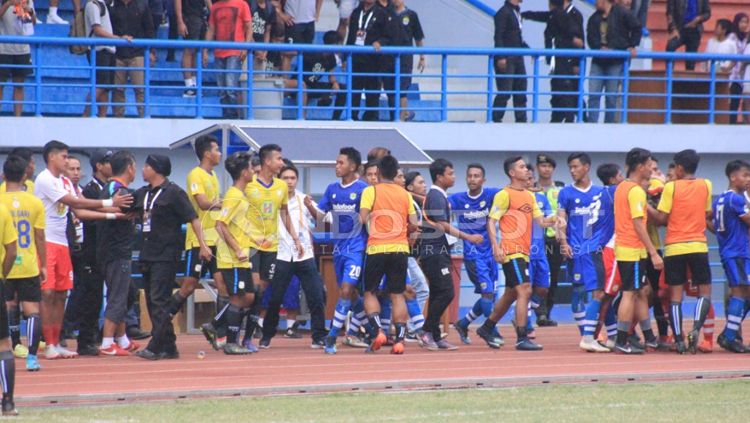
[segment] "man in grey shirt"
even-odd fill
[[[26,77],[32,74],[29,44],[12,44],[0,43],[0,84],[5,82],[12,78],[13,86],[14,115],[18,117],[22,114],[24,95],[23,83]],[[36,18],[33,4],[33,0],[24,1],[16,0],[4,0],[0,8],[0,36],[16,36],[33,35],[33,28]],[[22,3],[23,16],[17,16],[14,10],[17,3]],[[3,91],[0,85],[0,98],[2,98]]]
[[[285,42],[291,44],[312,44],[314,39],[315,31],[315,23],[319,17],[323,0],[281,0],[283,11],[278,12],[278,17],[285,25]],[[284,53],[282,59],[282,71],[287,72],[291,69],[291,60],[295,53]],[[286,79],[290,75],[284,75]]]

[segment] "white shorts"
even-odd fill
[[[339,11],[340,15],[340,19],[349,19],[353,11],[358,5],[360,0],[340,0]]]

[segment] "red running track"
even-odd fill
[[[70,360],[42,361],[42,371],[35,373],[26,372],[23,359],[17,361],[16,399],[20,405],[66,405],[219,396],[260,395],[395,389],[424,389],[486,386],[515,386],[548,383],[572,383],[650,381],[750,377],[750,354],[732,354],[715,347],[714,353],[680,356],[675,353],[654,352],[641,356],[585,353],[579,350],[577,329],[572,326],[537,329],[537,340],[546,348],[541,352],[518,352],[509,345],[498,351],[487,348],[482,340],[473,335],[474,344],[452,352],[421,350],[417,344],[408,344],[404,356],[389,355],[388,347],[374,354],[364,354],[363,350],[340,346],[338,355],[326,356],[322,350],[311,350],[309,339],[293,340],[275,337],[269,349],[250,356],[228,356],[212,350],[201,335],[184,335],[177,338],[181,359],[152,362],[135,357],[83,357]],[[205,359],[199,359],[197,351],[206,351]],[[746,325],[744,333],[750,333],[750,325]],[[717,328],[723,328],[723,322],[717,322]]]

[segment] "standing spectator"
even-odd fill
[[[714,54],[737,54],[737,49],[736,42],[732,39],[729,36],[732,26],[732,22],[726,19],[720,19],[715,23],[714,36],[708,40],[705,53]],[[734,63],[730,60],[725,60],[717,63],[716,72],[726,73],[731,71]],[[710,61],[703,63],[703,71],[710,71]]]
[[[339,15],[340,17],[338,26],[337,31],[340,35],[342,39],[346,39],[347,35],[347,31],[350,23],[350,18],[353,11],[359,4],[359,0],[334,0],[339,10]]]
[[[641,38],[641,26],[629,10],[619,4],[614,4],[612,0],[596,0],[596,11],[589,19],[587,25],[587,41],[591,50],[628,50],[634,57]],[[617,106],[621,79],[623,75],[624,63],[623,59],[593,58],[589,78],[589,122],[598,123],[599,109],[602,89],[606,92],[605,99],[605,123],[617,123]]]
[[[133,85],[136,98],[136,105],[139,117],[144,117],[144,70],[144,47],[118,47],[116,51],[116,56],[115,87],[113,93],[113,112],[116,117],[123,117],[125,113],[125,106],[121,104],[125,102],[125,85],[129,79]],[[151,13],[146,0],[115,0],[112,10],[112,22],[114,33],[118,36],[128,36],[132,39],[149,38],[155,38],[154,26]],[[151,49],[150,54],[152,63],[156,61],[155,50]]]
[[[527,122],[526,103],[527,80],[523,56],[513,56],[509,57],[495,56],[495,70],[496,76],[495,81],[497,93],[494,98],[492,109],[492,122],[502,122],[512,90],[515,119],[516,123]],[[522,0],[507,0],[494,16],[495,31],[494,36],[494,44],[496,48],[527,48],[528,46],[522,38],[522,18],[520,12],[520,4]]]
[[[583,17],[579,10],[573,6],[572,0],[549,0],[550,12],[522,12],[522,18],[547,23],[544,34],[545,38],[545,48],[566,49],[580,49],[584,47]],[[552,69],[553,78],[550,82],[552,94],[551,101],[552,111],[551,122],[564,122],[571,123],[575,121],[578,104],[579,79],[575,76],[579,74],[580,67],[578,58],[561,56],[555,56],[547,60]],[[554,94],[567,92],[569,94]]]
[[[741,71],[743,67],[743,62],[738,62],[733,65],[730,77],[731,84],[730,87],[730,124],[736,124],[738,119],[742,89],[742,75]],[[750,19],[746,13],[738,13],[734,16],[732,33],[729,37],[736,43],[736,53],[743,54],[747,45],[750,31]]]
[[[750,124],[750,64],[746,62],[741,63],[742,74],[742,100],[741,98],[743,116],[743,120],[745,124]],[[748,43],[745,48],[743,54],[750,57],[750,43]],[[750,189],[747,190],[750,192]]]
[[[244,0],[220,0],[212,5],[206,37],[206,41],[240,42],[238,43],[252,42],[253,36],[252,18],[250,12],[250,8]],[[221,87],[220,96],[223,118],[236,119],[240,117],[237,107],[239,79],[242,68],[242,63],[246,60],[247,50],[216,49],[214,52],[216,68],[223,72],[217,73],[217,85]],[[205,48],[202,56],[204,68],[208,63],[208,50]]]
[[[379,57],[371,54],[357,54],[352,56],[352,102],[354,106],[360,104],[360,93],[364,91],[366,109],[360,118],[358,108],[353,113],[352,119],[357,120],[373,121],[378,119],[379,113],[376,109],[379,105],[380,89],[380,82],[378,77],[364,74],[374,74],[380,71]],[[360,46],[372,46],[378,52],[382,45],[387,43],[386,27],[388,19],[388,13],[381,7],[376,7],[375,0],[363,0],[351,15],[349,31],[346,44]]]
[[[273,26],[277,19],[277,15],[275,5],[271,4],[271,0],[250,0],[250,9],[252,17],[253,37],[254,41],[260,43],[270,43],[271,39]],[[269,53],[265,51],[254,51],[254,70],[263,70]]]
[[[207,24],[206,17],[211,6],[211,0],[174,0],[175,12],[175,17],[177,22],[178,34],[186,40],[202,40],[206,37]],[[182,64],[185,88],[183,95],[184,98],[191,98],[195,97],[197,83],[195,71],[196,65],[196,48],[187,48],[183,51]]]
[[[148,8],[151,14],[154,37],[155,39],[159,27],[164,21],[166,14],[166,9],[167,5],[165,0],[148,0]]]
[[[394,0],[390,18],[387,27],[388,35],[391,40],[391,45],[410,47],[414,45],[420,47],[424,45],[423,41],[425,37],[417,13],[406,7],[405,0]],[[408,103],[407,92],[412,82],[413,65],[413,55],[402,55],[400,63],[400,94],[399,98],[401,110],[399,118],[403,121],[414,119],[415,113],[407,110]],[[393,77],[383,77],[383,85],[388,97],[388,102],[391,121],[395,120],[395,104],[396,98],[395,89],[395,56],[387,55],[382,58],[383,70],[386,75],[394,75]],[[425,62],[425,56],[421,53],[418,65],[419,72],[424,72]]]
[[[669,34],[669,39],[666,49],[669,53],[675,51],[684,45],[686,52],[697,52],[700,44],[703,30],[703,23],[709,20],[711,16],[711,12],[709,0],[667,0],[667,22]],[[685,66],[686,70],[694,70],[695,66],[695,61],[686,61]]]
[[[23,84],[27,76],[32,75],[30,49],[29,44],[12,44],[0,43],[0,68],[0,84],[10,79],[14,85],[13,90],[13,108],[14,116],[21,116],[23,110],[24,92]],[[0,8],[0,36],[33,36],[33,26],[36,20],[33,0],[4,0]],[[0,85],[0,99],[3,95],[3,89]]]
[[[631,12],[638,20],[642,27],[642,35],[646,36],[650,35],[647,29],[647,25],[648,11],[650,6],[651,0],[633,0],[629,6]],[[627,5],[624,6],[628,7]]]
[[[279,12],[279,19],[285,24],[286,28],[285,36],[287,44],[313,44],[315,33],[315,23],[319,18],[323,0],[281,0],[282,11]],[[291,69],[291,61],[296,53],[290,52],[286,52],[282,54],[282,72],[289,72]],[[289,77],[285,73],[284,77]]]

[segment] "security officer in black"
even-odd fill
[[[566,49],[584,49],[584,40],[583,17],[579,10],[573,6],[572,0],[549,0],[549,11],[539,12],[522,12],[522,18],[546,23],[545,35],[545,48]],[[579,58],[556,55],[551,58],[547,56],[547,62],[551,65],[553,77],[550,82],[552,94],[551,99],[552,113],[551,122],[556,123],[562,122],[571,123],[575,121],[578,104],[579,79],[575,76],[580,73]]]
[[[516,122],[527,122],[527,115],[526,111],[527,99],[526,95],[527,87],[526,71],[523,56],[495,56],[496,89],[499,93],[495,95],[492,108],[492,121],[497,122],[502,122],[508,102],[512,94]],[[522,0],[507,0],[494,16],[495,33],[494,38],[494,44],[496,48],[527,48],[528,46],[522,39],[522,18],[519,6]]]
[[[134,195],[137,212],[141,217],[141,226],[143,242],[139,255],[148,310],[152,325],[152,337],[146,349],[136,352],[137,356],[148,360],[175,359],[179,357],[176,345],[176,337],[170,316],[166,308],[172,295],[172,290],[177,287],[175,280],[184,244],[182,224],[192,224],[199,241],[201,251],[200,255],[203,260],[210,260],[211,252],[204,242],[201,223],[184,190],[166,178],[171,174],[171,162],[167,156],[152,154],[147,157],[143,170],[143,176],[148,185],[139,189]]]

